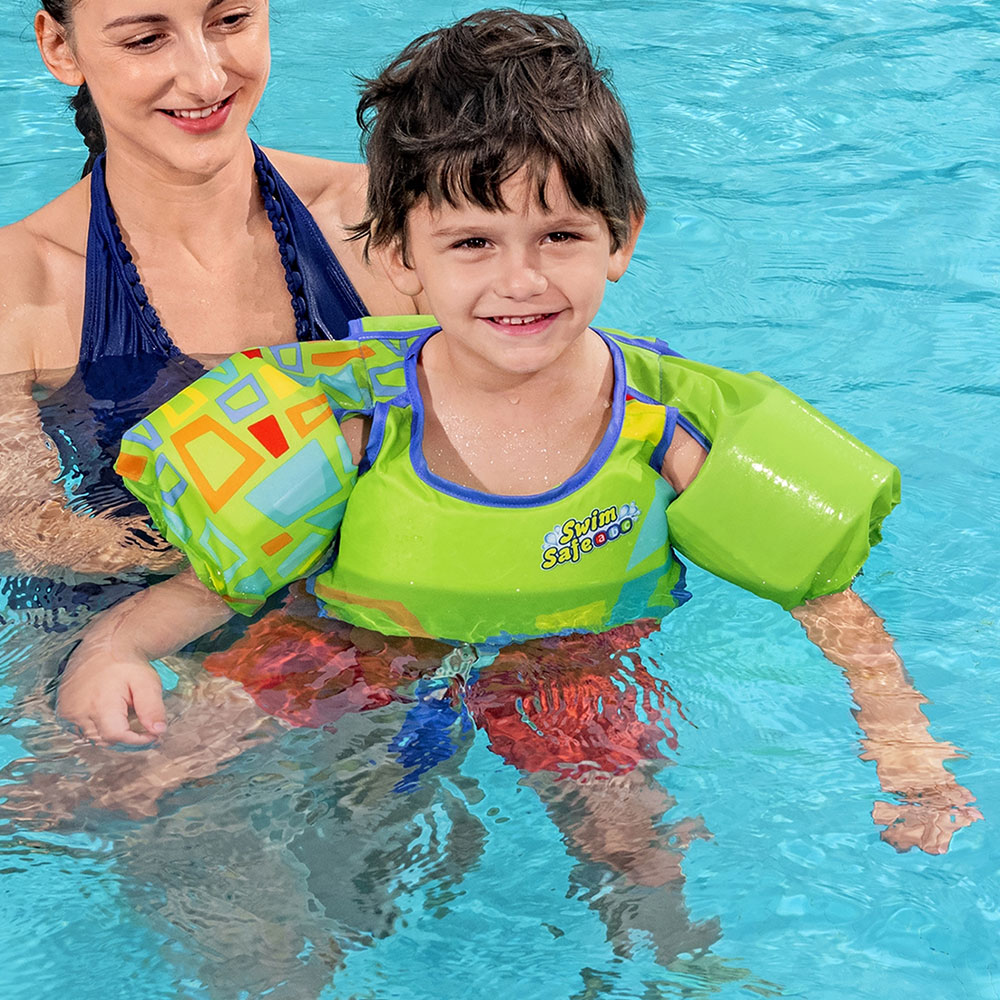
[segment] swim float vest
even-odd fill
[[[481,494],[436,477],[426,466],[421,448],[423,416],[415,369],[421,345],[438,331],[425,316],[356,322],[350,339],[328,343],[304,343],[239,352],[126,433],[117,469],[169,540],[185,550],[200,578],[241,613],[250,613],[283,584],[312,573],[311,587],[328,614],[389,634],[426,635],[456,641],[501,643],[542,634],[604,629],[644,616],[661,617],[688,598],[672,546],[705,569],[789,608],[850,585],[899,495],[899,471],[793,394],[761,374],[742,375],[683,359],[658,340],[599,330],[614,361],[615,384],[610,425],[587,465],[558,488],[529,498]],[[706,444],[710,452],[694,483],[679,498],[658,473],[677,422]],[[371,434],[358,476],[338,424],[357,415],[371,419]]]

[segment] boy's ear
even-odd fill
[[[43,61],[54,77],[64,84],[79,87],[86,81],[80,69],[64,28],[58,24],[52,16],[43,10],[38,10],[34,20],[34,27],[37,44]]]
[[[400,240],[395,240],[387,246],[375,249],[371,253],[379,259],[394,287],[402,294],[409,297],[415,298],[421,294],[423,290],[422,284],[415,270],[407,264],[403,247]]]
[[[630,221],[630,231],[628,237],[620,247],[611,254],[607,276],[610,281],[616,282],[624,275],[631,260],[641,230],[644,222],[644,214],[633,215]]]

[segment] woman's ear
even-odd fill
[[[50,14],[40,9],[35,16],[34,27],[37,44],[43,61],[54,77],[66,85],[79,87],[86,81],[80,69],[65,29]]]
[[[381,248],[374,249],[372,253],[381,263],[394,287],[402,294],[415,299],[423,290],[422,284],[415,270],[408,264],[404,245],[401,239],[394,239],[391,244]]]
[[[644,214],[640,213],[631,217],[630,222],[630,230],[627,238],[617,250],[613,251],[610,257],[607,276],[610,281],[616,282],[623,276],[631,260],[641,230],[644,222]]]

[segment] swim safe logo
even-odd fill
[[[542,547],[541,568],[547,570],[562,564],[578,562],[582,557],[630,533],[637,522],[641,512],[635,503],[630,502],[620,507],[614,506],[603,509],[594,508],[583,520],[570,518],[545,535]]]

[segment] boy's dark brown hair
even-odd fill
[[[492,211],[506,209],[500,191],[504,182],[525,166],[531,172],[542,208],[546,208],[545,183],[552,167],[559,167],[571,200],[579,207],[598,211],[607,221],[614,251],[628,240],[633,219],[641,217],[646,203],[635,173],[632,136],[627,118],[609,83],[609,71],[597,69],[585,41],[565,17],[534,15],[511,9],[484,10],[415,39],[373,79],[362,80],[357,116],[370,172],[366,218],[354,228],[354,238],[366,239],[366,250],[400,241],[405,259],[407,214],[425,196],[433,206],[470,201]]]

